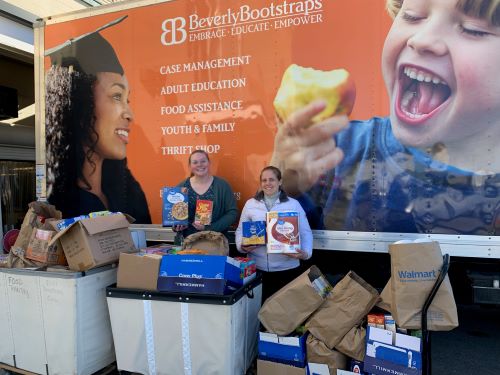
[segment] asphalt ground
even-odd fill
[[[433,332],[431,338],[432,375],[500,375],[500,306],[484,305],[458,305],[459,326],[450,332]]]

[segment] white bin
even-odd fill
[[[0,363],[4,363],[13,366],[14,364],[14,359],[13,355],[14,351],[14,347],[12,331],[12,326],[10,318],[10,307],[8,301],[6,284],[7,286],[7,278],[5,273],[0,272],[0,343]]]
[[[151,375],[244,375],[257,354],[257,341],[259,326],[257,315],[260,308],[262,291],[260,276],[231,295],[216,295],[146,292],[115,288],[107,288],[108,304],[116,352],[117,366],[119,370]]]
[[[48,272],[23,269],[0,269],[0,302],[5,302],[1,306],[7,306],[9,327],[4,322],[0,323],[0,361],[18,368],[40,374],[57,375],[89,375],[109,365],[115,360],[113,343],[105,295],[105,287],[116,282],[116,269],[109,266],[86,272]]]

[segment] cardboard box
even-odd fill
[[[243,278],[241,272],[241,262],[227,256],[209,255],[168,255],[163,258],[160,267],[158,282],[158,290],[162,291],[196,293],[223,294],[226,288],[236,288],[250,281],[255,277],[255,273],[247,277]]]
[[[291,365],[302,367],[306,366],[306,343],[307,333],[299,337],[287,336],[280,336],[273,333],[265,332],[259,332],[258,350],[259,354],[259,358],[267,360],[272,360]]]
[[[349,371],[337,369],[337,375],[359,375],[359,372],[357,373]]]
[[[256,271],[257,270],[256,266],[256,262],[248,257],[234,257],[236,258],[232,258],[240,263],[240,279],[244,280],[248,277],[253,275]]]
[[[119,263],[117,281],[117,288],[125,288],[157,291],[157,284],[160,264],[161,264],[162,255],[155,254],[137,253],[130,254],[128,253],[121,253],[119,259]]]
[[[47,264],[48,265],[66,265],[67,263],[60,241],[56,241],[50,244],[51,239],[58,233],[55,231],[34,228],[26,251],[26,258]]]
[[[307,366],[308,375],[331,375],[330,372],[328,365],[320,363],[315,363],[309,362]]]
[[[187,188],[183,187],[164,187],[162,191],[162,199],[163,203],[162,208],[162,226],[184,225],[188,225],[188,203]]]
[[[368,327],[367,332],[367,345],[366,354],[364,362],[364,371],[370,373],[378,375],[384,375],[388,373],[395,373],[403,375],[420,375],[422,372],[421,341],[419,338],[400,334],[396,341],[401,346],[391,345],[393,332],[388,331],[372,327]]]
[[[85,271],[103,265],[118,261],[120,253],[125,252],[130,253],[138,251],[134,245],[129,229],[129,221],[133,221],[133,219],[122,214],[115,214],[93,218],[84,219],[74,223],[60,232],[51,240],[50,245],[59,240],[61,243],[70,269],[78,271]]]
[[[299,216],[297,212],[289,211],[275,212],[277,211],[272,211],[266,213],[267,229],[267,253],[296,253],[300,249],[299,224]]]
[[[266,221],[251,221],[249,222],[242,222],[242,245],[266,245]]]
[[[391,331],[391,332],[396,333],[396,324],[394,318],[390,315],[386,314],[385,316],[384,314],[384,323],[385,329]]]
[[[373,327],[379,328],[381,329],[385,329],[385,318],[384,314],[368,314],[367,319],[367,325]]]
[[[143,249],[147,247],[146,237],[145,232],[144,230],[139,230],[135,229],[130,231],[133,240],[134,246],[138,249]]]
[[[90,218],[89,217],[89,215],[80,215],[80,216],[64,219],[57,221],[55,227],[57,231],[61,231],[67,228],[71,225],[78,221],[86,219]]]
[[[260,375],[306,375],[306,368],[297,367],[285,364],[258,359],[257,364],[257,374]]]

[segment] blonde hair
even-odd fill
[[[455,8],[459,9],[469,16],[484,19],[494,26],[500,26],[500,0],[458,0]],[[402,6],[404,0],[386,0],[386,7],[389,14],[394,18],[398,13]]]

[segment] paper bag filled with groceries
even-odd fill
[[[422,308],[438,277],[443,263],[442,254],[438,242],[419,242],[417,243],[402,243],[389,245],[389,251],[391,258],[391,271],[390,288],[391,312],[399,327],[409,329],[421,329],[421,316]],[[448,276],[446,276],[428,310],[427,319],[428,330],[445,331],[450,330],[458,326],[457,308]]]
[[[342,338],[357,324],[363,319],[378,301],[379,297],[378,291],[370,285],[355,273],[351,270],[345,277],[336,284],[332,291],[328,296],[325,303],[316,311],[306,323],[306,328],[316,337],[322,341],[331,349],[341,342]]]
[[[48,247],[49,238],[55,231],[51,223],[61,219],[62,215],[54,206],[44,202],[35,201],[29,203],[27,212],[25,216],[18,236],[13,246],[9,255],[9,259],[8,268],[14,268],[33,267],[48,264],[66,264],[62,249]]]
[[[268,331],[282,336],[290,334],[310,316],[324,301],[331,289],[330,285],[322,273],[316,266],[312,267],[268,298],[260,310],[258,316],[260,321]]]
[[[192,234],[186,237],[183,244],[183,250],[195,249],[204,251],[208,254],[215,255],[229,255],[229,246],[227,238],[223,234],[219,232],[211,231],[200,231]]]

